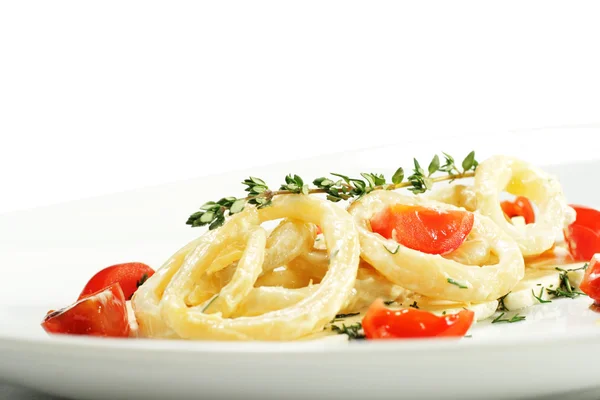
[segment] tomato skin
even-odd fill
[[[594,300],[596,304],[600,304],[600,254],[595,254],[592,258],[585,272],[584,276],[580,285],[580,290],[585,293]]]
[[[600,211],[588,207],[576,205],[570,205],[577,213],[576,220],[564,230],[564,236],[570,252],[573,257],[576,261],[586,261],[591,259],[596,253],[600,253]]]
[[[600,232],[600,211],[597,210],[590,207],[579,205],[570,205],[576,212],[576,219],[574,224],[586,226],[588,228],[596,232]]]
[[[126,302],[121,286],[117,283],[82,299],[67,307],[57,311],[52,311],[48,313],[41,324],[45,331],[52,334],[61,334],[84,335],[111,337],[128,337],[130,332]]]
[[[472,325],[474,318],[474,312],[467,310],[463,310],[456,314],[445,315],[441,317],[429,312],[412,308],[393,310],[386,307],[381,299],[377,299],[369,308],[362,322],[363,328],[367,339],[387,339],[441,337],[463,337]]]
[[[505,201],[501,202],[501,207],[503,211],[509,219],[518,216],[524,217],[526,224],[530,224],[535,222],[535,212],[533,208],[532,204],[528,198],[523,196],[517,196],[514,201]]]
[[[371,218],[370,223],[372,231],[388,239],[394,239],[403,246],[429,254],[446,254],[455,250],[462,244],[473,228],[474,216],[472,212],[457,210],[438,210],[421,206],[415,206],[396,204],[385,209]]]
[[[99,291],[115,283],[119,283],[126,299],[129,300],[137,289],[138,283],[145,274],[149,278],[156,272],[146,264],[137,262],[130,262],[107,267],[95,274],[88,282],[82,291],[78,299],[81,299],[91,294]]]

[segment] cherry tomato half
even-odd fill
[[[412,308],[393,310],[386,307],[380,298],[370,306],[363,320],[362,325],[367,339],[423,338],[430,337],[463,337],[472,325],[474,318],[474,313],[469,310],[463,310],[456,314],[445,315],[441,317],[429,312]]]
[[[393,239],[402,245],[415,250],[430,254],[446,254],[456,249],[461,245],[472,230],[474,219],[473,213],[467,211],[453,210],[438,210],[421,206],[416,206],[397,204],[385,209],[371,218],[370,222],[372,231],[388,239]]]
[[[99,291],[115,283],[119,283],[127,300],[131,299],[132,295],[143,282],[154,274],[155,271],[147,265],[139,262],[130,262],[107,267],[95,274],[88,282],[78,298],[81,299],[91,294]]]
[[[522,216],[525,220],[526,224],[530,224],[535,222],[535,212],[533,208],[532,204],[528,198],[523,196],[517,196],[514,201],[505,201],[501,202],[501,207],[503,211],[509,219],[518,216]]]
[[[120,285],[116,283],[98,292],[79,300],[75,303],[61,310],[48,312],[41,325],[49,333],[60,334],[86,335],[112,337],[128,337],[130,330],[125,298]]]
[[[600,254],[598,254],[593,256],[585,272],[584,276],[580,285],[580,290],[585,293],[594,300],[596,304],[600,304]]]
[[[564,230],[564,234],[565,240],[574,259],[578,261],[586,261],[591,259],[596,253],[600,253],[600,211],[588,207],[576,205],[571,205],[577,213],[576,220]]]

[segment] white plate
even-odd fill
[[[374,342],[233,343],[99,339],[80,337],[47,337],[38,324],[46,311],[72,302],[88,278],[101,267],[120,262],[138,260],[158,266],[179,247],[202,232],[184,225],[186,217],[205,201],[221,196],[240,193],[240,181],[250,173],[275,184],[291,171],[312,178],[331,172],[393,172],[399,166],[410,167],[413,155],[427,161],[434,152],[443,150],[461,156],[476,148],[479,160],[499,152],[528,159],[559,175],[570,201],[600,207],[600,191],[594,181],[600,165],[592,139],[600,136],[600,128],[567,128],[499,135],[496,140],[480,137],[436,143],[421,142],[329,156],[167,185],[0,216],[0,262],[3,282],[0,300],[0,376],[7,382],[58,395],[83,399],[245,398],[278,399],[338,398],[353,399],[378,398],[457,398],[468,399],[529,397],[581,393],[589,396],[599,385],[596,364],[600,348],[600,315],[589,310],[589,298],[558,300],[528,309],[526,322],[503,325],[481,323],[474,327],[471,339]]]

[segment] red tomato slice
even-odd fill
[[[386,307],[381,299],[377,299],[369,308],[362,322],[365,335],[368,339],[422,338],[431,337],[463,337],[472,325],[474,318],[474,313],[469,310],[463,310],[456,314],[446,315],[441,317],[429,312],[412,308],[393,310]]]
[[[79,300],[91,294],[99,291],[115,283],[119,283],[127,300],[131,299],[132,295],[143,282],[154,274],[155,271],[147,265],[139,262],[132,262],[130,263],[119,264],[108,267],[95,274],[86,285],[79,297]]]
[[[535,222],[535,212],[531,202],[527,197],[521,196],[517,196],[514,201],[505,201],[501,202],[501,207],[503,211],[509,219],[518,216],[522,216],[525,220],[526,224],[530,224]]]
[[[439,210],[418,206],[396,204],[385,209],[371,218],[370,222],[372,231],[388,239],[393,239],[402,245],[415,250],[430,254],[446,254],[458,248],[464,241],[471,231],[474,223],[474,216],[471,212],[455,210]]]
[[[48,333],[59,334],[86,335],[112,337],[128,337],[130,329],[125,297],[118,283],[112,285],[61,310],[49,312],[44,319],[41,325]]]
[[[600,253],[591,258],[591,260],[586,270],[582,281],[580,285],[580,290],[585,293],[594,300],[596,304],[600,304]]]
[[[600,211],[586,206],[576,205],[570,205],[576,212],[576,219],[574,223],[575,224],[584,226],[596,232],[600,232]]]
[[[588,207],[575,205],[571,205],[575,210],[577,214],[576,220],[564,230],[564,236],[570,252],[576,261],[586,261],[591,259],[596,253],[600,253],[600,211]]]

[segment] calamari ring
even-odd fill
[[[136,292],[132,301],[132,306],[140,322],[139,332],[140,336],[147,337],[178,338],[179,336],[165,324],[160,314],[159,303],[165,288],[183,263],[185,258],[196,249],[206,247],[215,239],[216,231],[211,231],[191,242],[178,251],[141,287]],[[267,240],[267,246],[262,267],[271,270],[279,265],[297,256],[311,247],[315,237],[315,225],[293,220],[285,219],[272,231]],[[217,293],[224,290],[229,283],[235,279],[235,275],[244,251],[244,244],[240,239],[229,242],[206,271],[209,278],[199,281],[187,298],[186,303],[190,305],[204,304]],[[277,283],[276,279],[285,280],[288,284],[300,285],[304,281],[310,281],[299,276],[297,282],[287,282],[297,272],[292,270],[287,274],[281,274],[271,271],[259,278],[256,283],[258,285],[263,282]],[[223,296],[218,296],[210,306],[210,310],[218,310],[223,311],[221,302]],[[234,307],[228,306],[225,314],[229,314],[234,311]],[[270,300],[275,300],[271,295]]]
[[[357,233],[352,218],[342,209],[327,201],[303,195],[288,195],[274,199],[272,205],[258,210],[249,208],[235,216],[217,231],[213,241],[207,246],[200,246],[186,258],[182,266],[175,274],[165,289],[160,303],[161,315],[166,324],[182,338],[189,339],[250,340],[292,340],[312,333],[320,329],[333,318],[349,296],[354,285],[358,268],[360,250]],[[322,229],[329,249],[330,261],[329,269],[316,291],[294,305],[254,317],[224,318],[219,314],[205,314],[200,307],[188,307],[185,302],[185,298],[193,288],[194,283],[204,272],[227,243],[227,238],[231,236],[230,231],[239,232],[237,227],[231,225],[248,218],[254,210],[259,218],[258,224],[265,221],[288,217],[319,225]],[[257,222],[250,219],[245,225],[257,226]]]
[[[526,162],[512,157],[502,156],[493,156],[483,162],[477,167],[474,186],[477,202],[477,210],[482,214],[491,218],[497,225],[517,242],[524,256],[538,255],[551,248],[562,233],[563,229],[575,220],[575,212],[567,203],[560,184],[555,178],[538,168]],[[539,208],[535,223],[522,226],[516,226],[507,221],[501,208],[499,194],[505,190],[512,194],[525,196],[534,202]]]
[[[192,257],[198,252],[203,251],[218,239],[218,230],[207,232],[200,237],[192,241],[179,250],[162,265],[151,278],[150,278],[135,292],[131,302],[139,328],[138,333],[139,337],[174,339],[180,336],[166,324],[160,313],[160,302],[166,288],[188,258]],[[250,218],[243,219],[234,216],[228,225],[226,234],[236,239],[248,231],[253,225],[249,222]],[[228,251],[236,251],[234,246],[226,246]],[[258,218],[253,214],[254,225],[257,225]]]
[[[261,272],[265,254],[266,234],[264,228],[258,227],[252,230],[248,236],[247,245],[239,261],[231,279],[219,292],[214,299],[210,299],[207,304],[203,305],[202,312],[204,313],[217,311],[225,318],[229,317],[237,308],[247,295],[251,292],[256,281]]]
[[[476,211],[477,207],[477,198],[473,186],[460,184],[453,185],[441,185],[432,192],[426,196],[429,199],[440,202],[445,203],[464,208],[469,211]]]
[[[211,231],[192,241],[180,249],[163,264],[133,295],[131,302],[138,326],[138,336],[149,338],[157,338],[174,339],[179,337],[176,333],[165,324],[160,314],[159,304],[166,287],[190,253],[200,246],[207,246],[215,237],[217,231]]]
[[[398,243],[374,233],[369,229],[369,219],[376,213],[393,204],[419,205],[432,208],[451,210],[457,210],[457,207],[414,196],[407,196],[394,192],[381,190],[372,192],[353,203],[348,210],[355,218],[361,245],[361,257],[392,282],[407,289],[430,297],[462,302],[483,302],[497,299],[510,291],[524,276],[524,261],[518,246],[514,240],[504,232],[489,218],[475,213],[474,225],[470,235],[475,239],[482,239],[489,243],[491,251],[498,256],[498,263],[494,265],[473,266],[446,259],[439,255],[431,255],[400,245],[395,255],[390,252],[398,247]],[[450,279],[467,288],[462,288],[457,285],[448,283]]]
[[[255,285],[260,286],[266,285],[271,286],[281,285],[287,287],[304,287],[311,279],[304,276],[296,274],[292,271],[273,271],[278,267],[283,266],[301,254],[310,250],[315,239],[316,233],[316,225],[288,219],[284,219],[268,236],[262,269]],[[186,299],[186,303],[191,306],[196,306],[210,298],[220,291],[222,287],[231,280],[237,268],[237,262],[242,256],[246,242],[239,241],[230,241],[215,259],[205,273],[207,277],[198,281]]]
[[[315,240],[316,232],[316,226],[310,223],[306,223],[297,220],[286,218],[272,231],[267,240],[267,246],[263,268],[263,273],[266,273],[276,268],[287,264],[292,260],[301,254],[309,251],[312,247]]]
[[[390,300],[404,299],[411,293],[389,281],[366,263],[361,262],[357,273],[357,277],[354,286],[344,304],[337,313],[351,313],[363,310],[379,298]],[[318,290],[320,284],[315,284],[304,287],[291,289],[280,287],[263,286],[255,288],[238,308],[234,316],[250,316],[259,315],[282,308],[292,306]]]

